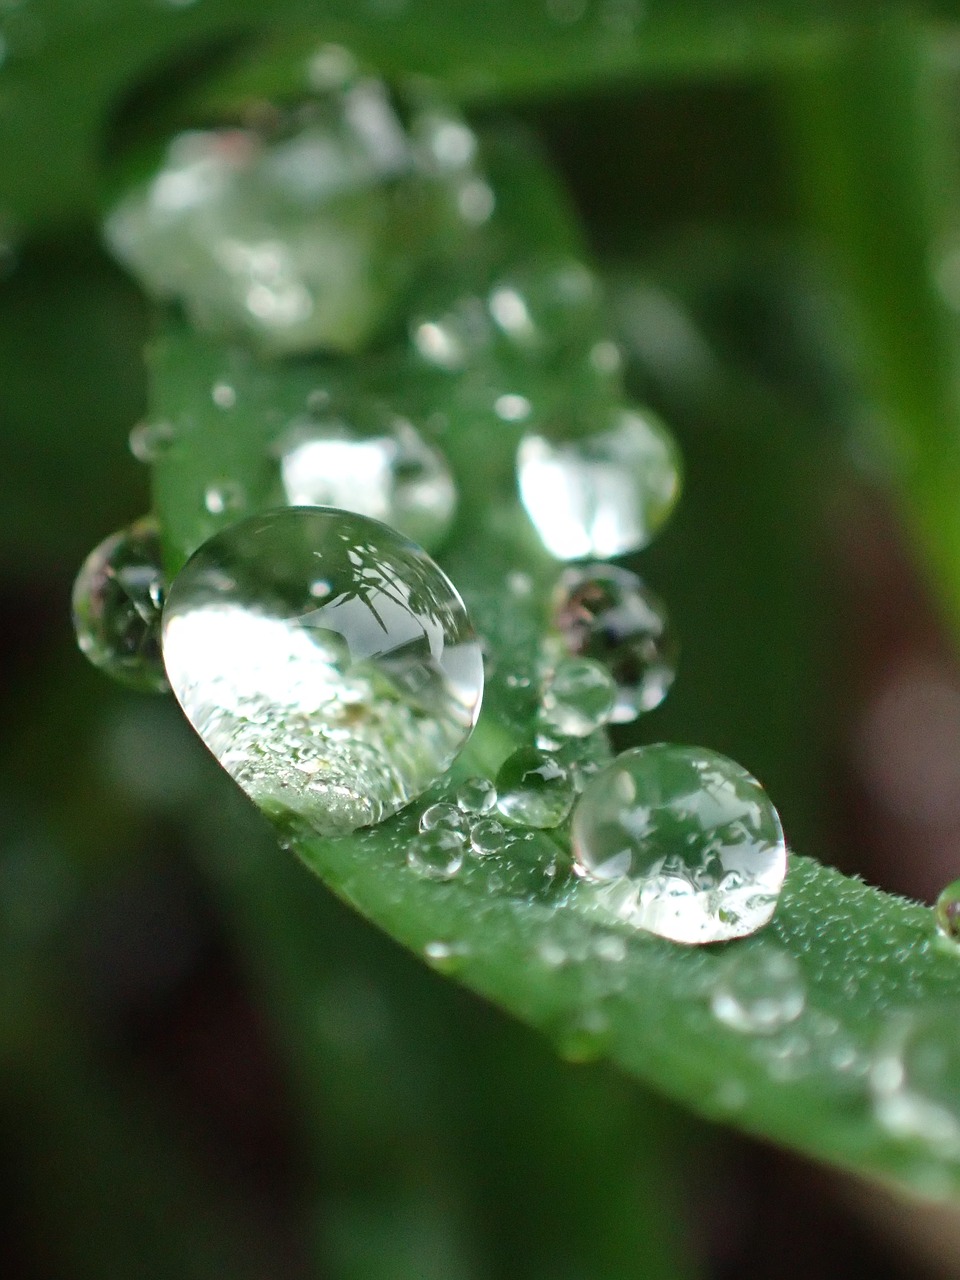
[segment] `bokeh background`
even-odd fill
[[[148,474],[127,452],[126,435],[145,409],[141,350],[150,324],[144,301],[99,248],[94,200],[76,196],[36,217],[9,200],[0,285],[0,1105],[0,1275],[17,1280],[321,1280],[645,1280],[959,1276],[960,1216],[924,1208],[700,1123],[601,1066],[563,1064],[549,1046],[377,935],[278,850],[268,828],[194,739],[172,700],[125,693],[88,668],[74,647],[68,607],[72,577],[90,547],[149,507]],[[812,194],[810,89],[750,58],[704,72],[525,92],[510,108],[536,131],[572,193],[607,285],[634,392],[668,420],[683,446],[688,488],[673,525],[644,561],[651,585],[670,602],[684,650],[677,686],[642,734],[706,744],[732,755],[762,779],[780,809],[792,846],[892,890],[928,900],[960,872],[960,671],[939,569],[930,570],[924,525],[890,461],[907,409],[875,366],[897,326],[871,322],[863,286],[903,249],[907,286],[949,325],[960,294],[949,240],[925,239],[931,187],[950,227],[954,173],[938,167],[908,201],[905,182],[868,194],[888,201],[851,251],[852,214]],[[117,139],[207,65],[206,34],[114,96],[100,133],[104,174]],[[57,59],[37,66],[46,35],[26,4],[0,6],[8,65],[0,65],[0,112],[9,75],[57,95]],[[32,153],[27,140],[6,154],[5,191],[39,191],[70,165]],[[938,126],[954,127],[955,36],[937,31]],[[909,62],[900,31],[863,75],[882,102]],[[904,310],[899,336],[921,384],[933,357],[922,318]],[[915,98],[901,116],[903,157],[913,156],[930,104]],[[39,132],[44,148],[75,145],[68,130]],[[478,121],[505,109],[488,101],[472,109]]]

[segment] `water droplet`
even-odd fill
[[[476,776],[465,779],[458,789],[456,795],[456,802],[460,809],[467,813],[484,814],[493,809],[496,803],[496,791],[494,785],[486,778]]]
[[[795,1021],[803,1011],[805,1000],[805,987],[798,963],[788,952],[771,944],[762,943],[757,946],[739,950],[729,957],[723,967],[711,996],[711,1009],[718,1021],[739,1032],[770,1034]]]
[[[612,891],[604,897],[608,908],[638,927],[679,943],[711,943],[752,934],[771,920],[786,873],[786,848],[778,815],[759,783],[736,763],[707,749],[658,744],[626,751],[588,780],[573,816],[572,833],[578,874]]]
[[[163,618],[163,650],[169,680],[189,719],[218,760],[255,802],[274,815],[297,814],[321,834],[339,834],[382,820],[425,792],[442,775],[468,739],[479,710],[483,680],[481,652],[455,588],[422,550],[379,522],[332,509],[286,508],[249,518],[214,536],[194,554],[171,586]],[[329,594],[318,600],[311,589],[319,579],[331,585]]]
[[[530,400],[526,396],[513,393],[506,393],[497,397],[493,406],[496,416],[503,421],[512,423],[526,420],[532,412],[533,407]]]
[[[958,1012],[954,1006],[945,1005],[919,1011],[895,1015],[886,1026],[882,1042],[870,1070],[869,1082],[878,1121],[894,1136],[923,1142],[940,1155],[954,1160],[960,1157],[960,1045],[955,1032]]]
[[[624,724],[661,704],[674,680],[678,647],[663,604],[634,573],[619,567],[593,563],[566,570],[560,577],[554,601],[554,618],[570,653],[595,660],[609,671],[617,690],[609,721]]]
[[[427,943],[424,948],[424,956],[433,967],[443,973],[454,973],[460,968],[463,960],[469,953],[466,945],[438,940],[434,940]]]
[[[496,854],[503,850],[507,842],[505,827],[497,819],[490,817],[483,817],[472,825],[470,833],[470,840],[473,851],[480,856]]]
[[[360,402],[340,407],[330,405],[294,421],[278,443],[282,482],[287,501],[294,505],[332,506],[382,521],[428,549],[438,547],[450,529],[456,505],[456,489],[447,462],[439,451],[427,445],[410,421],[381,412],[375,407]]]
[[[419,825],[419,829],[421,833],[436,829],[441,829],[455,831],[464,839],[468,824],[466,816],[456,805],[440,802],[432,805],[425,809],[421,815]]]
[[[438,827],[420,834],[409,847],[407,854],[407,863],[411,870],[426,879],[447,880],[454,878],[462,867],[465,851],[464,839],[460,833],[442,827]]]
[[[176,438],[176,430],[169,421],[144,421],[137,424],[131,429],[128,442],[130,451],[137,460],[147,465],[158,461],[168,453]]]
[[[539,719],[542,726],[562,737],[585,737],[599,728],[609,720],[613,709],[617,691],[612,677],[604,667],[588,658],[570,658],[560,662],[551,675],[543,691]]]
[[[523,826],[545,828],[557,826],[567,815],[572,804],[574,792],[568,771],[552,756],[532,748],[521,748],[513,753],[503,764],[497,776],[497,806],[501,814],[512,822]]]
[[[74,626],[79,648],[94,666],[121,682],[143,691],[166,691],[167,685],[160,653],[160,623],[163,589],[160,542],[156,524],[150,519],[143,519],[103,540],[86,559],[74,584],[72,600]]]
[[[208,486],[204,494],[204,506],[207,512],[212,515],[222,515],[239,511],[246,505],[246,495],[242,486],[238,482],[227,480],[220,480]]]
[[[216,406],[225,410],[235,407],[237,399],[236,389],[230,384],[225,382],[218,382],[211,388],[211,398]]]
[[[940,936],[951,943],[960,946],[960,880],[955,880],[944,888],[938,896],[934,910],[936,924]]]
[[[521,442],[516,459],[521,500],[547,550],[558,559],[611,558],[643,548],[655,537],[670,515],[681,490],[678,449],[662,425],[652,415],[629,409],[618,409],[607,429],[571,441],[557,442],[538,434],[528,434]]]

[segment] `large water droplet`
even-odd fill
[[[641,928],[679,943],[711,943],[751,934],[771,920],[786,873],[786,848],[778,815],[759,783],[736,763],[707,749],[658,744],[627,751],[588,780],[573,816],[572,831],[577,873],[609,890],[603,896],[611,911]]]
[[[444,456],[425,443],[410,421],[375,410],[372,406],[356,405],[353,409],[329,407],[296,420],[278,443],[282,481],[287,500],[293,505],[333,506],[382,521],[428,549],[436,549],[449,531],[456,505],[456,488]]]
[[[939,934],[942,938],[960,948],[960,880],[955,880],[944,888],[938,896],[934,909],[935,920]]]
[[[559,825],[569,812],[574,796],[573,786],[568,771],[554,757],[533,748],[521,748],[513,753],[503,764],[497,776],[497,806],[501,814],[518,825],[540,828],[547,828]]]
[[[143,519],[103,540],[87,557],[74,584],[72,600],[74,626],[79,647],[92,664],[126,685],[145,691],[164,691],[168,688],[160,653],[160,621],[163,598],[163,583],[159,534],[153,519]]]
[[[340,834],[384,819],[432,786],[462,749],[478,716],[483,682],[482,656],[462,602],[448,579],[421,549],[381,523],[334,509],[287,508],[250,518],[213,537],[196,552],[172,584],[163,617],[163,653],[170,682],[189,719],[222,765],[260,806],[273,814],[297,813],[321,834]]]
[[[652,415],[629,409],[617,409],[608,427],[592,435],[560,443],[533,432],[522,439],[516,458],[521,499],[547,550],[558,559],[611,558],[645,547],[666,522],[680,493],[679,455],[668,432]]]
[[[554,617],[570,652],[597,661],[608,670],[616,685],[616,699],[609,719],[614,723],[626,723],[661,704],[674,680],[678,648],[664,606],[635,573],[615,566],[594,563],[563,571],[554,599]]]
[[[539,715],[540,725],[562,737],[585,737],[607,723],[613,710],[617,691],[612,677],[604,667],[588,658],[572,658],[561,661],[553,671],[544,688]]]
[[[881,1046],[871,1067],[869,1080],[877,1118],[886,1129],[897,1137],[923,1142],[940,1155],[953,1159],[960,1159],[960,1045],[956,1033],[958,1008],[945,1005],[894,1016],[887,1025]]]
[[[724,965],[711,996],[711,1008],[718,1021],[735,1030],[746,1033],[770,1034],[796,1020],[802,1012],[805,1004],[805,987],[798,963],[787,951],[770,944],[762,943],[758,946],[736,952]]]

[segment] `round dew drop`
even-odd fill
[[[285,508],[243,520],[207,541],[191,558],[171,585],[163,615],[163,653],[170,684],[192,724],[221,764],[261,808],[275,816],[296,814],[322,835],[337,835],[383,820],[428,790],[444,773],[467,741],[479,713],[483,683],[482,655],[461,598],[447,578],[421,548],[381,523],[335,509]]]
[[[547,828],[558,826],[568,814],[572,804],[574,791],[568,770],[550,755],[533,748],[521,748],[512,754],[502,765],[496,780],[497,806],[501,814],[511,822],[521,826]]]
[[[495,807],[497,797],[494,785],[485,778],[476,776],[465,779],[456,792],[456,800],[458,807],[466,813],[475,814],[486,814]]]
[[[548,553],[561,560],[616,557],[642,548],[649,544],[669,518],[680,492],[680,464],[676,446],[664,427],[653,416],[630,409],[618,409],[607,429],[571,441],[557,442],[532,432],[522,439],[516,458],[520,498]]]
[[[749,1034],[771,1034],[796,1020],[803,1011],[805,1003],[805,986],[798,963],[787,951],[770,944],[761,943],[757,946],[738,951],[726,961],[711,996],[711,1009],[718,1021],[734,1030]]]
[[[105,539],[88,555],[75,581],[72,598],[73,620],[78,646],[93,665],[124,684],[143,691],[164,692],[168,688],[160,652],[160,626],[163,597],[160,540],[155,522],[147,517]]]
[[[588,658],[570,658],[560,662],[545,685],[540,705],[539,718],[541,726],[563,738],[584,738],[609,721],[614,708],[617,690],[612,677],[602,666]]]
[[[488,817],[482,817],[470,828],[470,841],[473,852],[481,857],[502,851],[507,841],[505,828],[496,818]]]
[[[462,834],[442,827],[438,827],[421,834],[410,847],[407,854],[407,865],[417,874],[427,879],[448,880],[456,876],[462,866],[465,853],[465,842]]]
[[[626,751],[588,780],[573,816],[572,831],[576,872],[597,887],[599,897],[614,914],[639,928],[676,942],[697,944],[717,942],[752,934],[772,919],[786,873],[786,847],[778,814],[758,782],[736,763],[707,749],[658,744]]]
[[[934,909],[934,915],[938,931],[941,937],[960,948],[960,880],[955,880],[944,888],[938,896]]]
[[[613,723],[626,723],[657,707],[670,691],[675,675],[678,646],[664,606],[636,574],[617,566],[593,563],[565,570],[558,581],[553,606],[555,623],[570,653],[593,660],[608,671],[615,686],[615,697],[608,719]]]
[[[440,802],[432,805],[425,809],[421,815],[419,823],[419,829],[421,833],[437,829],[450,830],[465,836],[468,824],[467,818],[456,805]]]

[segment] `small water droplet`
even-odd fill
[[[447,880],[454,878],[462,867],[465,851],[464,839],[460,833],[441,827],[437,827],[420,834],[409,847],[407,854],[407,863],[411,870],[426,879]]]
[[[421,815],[419,823],[419,829],[421,833],[436,829],[441,829],[454,831],[464,838],[468,825],[468,820],[460,808],[448,803],[440,802],[432,805],[425,809]]]
[[[678,647],[663,604],[634,573],[619,567],[595,563],[568,569],[561,575],[554,598],[554,619],[570,653],[596,661],[608,670],[616,686],[615,702],[609,717],[612,723],[627,723],[658,706],[665,698],[674,680]]]
[[[176,439],[176,431],[172,423],[163,420],[154,422],[146,421],[138,423],[131,429],[128,440],[130,452],[141,463],[150,464],[157,462],[169,452]]]
[[[944,888],[938,896],[934,909],[935,920],[939,936],[950,943],[960,947],[960,880],[955,880]]]
[[[878,1121],[894,1136],[923,1142],[939,1155],[956,1160],[960,1155],[960,1045],[955,1033],[958,1011],[954,1006],[944,1005],[895,1015],[887,1023],[880,1047],[870,1069],[869,1082]]]
[[[759,783],[736,763],[707,749],[657,744],[626,751],[588,780],[573,816],[572,833],[578,874],[609,892],[603,898],[606,908],[640,928],[677,942],[702,944],[750,935],[771,920],[786,873],[786,848],[778,815]]]
[[[507,842],[505,827],[497,819],[490,817],[482,817],[472,825],[470,833],[470,840],[473,851],[480,856],[496,854],[503,850]]]
[[[206,487],[204,495],[204,506],[207,512],[212,515],[222,515],[239,511],[246,505],[246,496],[243,486],[237,482],[228,480],[220,480]]]
[[[540,722],[546,729],[562,738],[587,736],[609,721],[614,707],[617,690],[612,677],[604,667],[588,658],[570,658],[560,662],[554,670],[544,688],[539,715]]]
[[[237,398],[237,393],[234,386],[225,382],[218,382],[211,388],[211,397],[215,405],[221,409],[228,410],[236,406]]]
[[[438,547],[450,529],[456,506],[457,494],[451,472],[441,452],[426,444],[411,422],[359,400],[352,404],[330,405],[292,422],[277,444],[284,494],[291,505],[335,507],[382,521],[428,549]]]
[[[805,987],[799,965],[788,952],[771,944],[763,944],[737,951],[724,964],[711,996],[711,1009],[718,1021],[737,1031],[746,1033],[771,1034],[797,1019],[803,1011],[805,1002]]]
[[[618,409],[608,427],[591,435],[560,443],[539,434],[528,434],[521,442],[516,459],[521,500],[546,549],[557,559],[613,558],[646,547],[668,520],[680,492],[680,468],[677,448],[663,426],[652,415],[629,409]]]
[[[74,627],[79,648],[94,666],[121,682],[143,691],[166,691],[167,685],[160,653],[160,624],[163,589],[160,541],[155,521],[145,518],[103,540],[87,557],[74,584],[72,602]]]
[[[170,588],[163,618],[163,653],[170,682],[189,719],[218,760],[255,802],[274,815],[297,814],[321,834],[341,834],[387,817],[432,787],[463,747],[479,712],[483,681],[481,653],[462,602],[447,578],[423,551],[384,525],[353,514],[329,509],[287,508],[249,518],[214,536],[191,557]],[[318,578],[331,583],[331,593],[319,601],[310,590]]]
[[[438,940],[427,942],[424,948],[424,956],[433,967],[443,973],[454,973],[460,968],[463,960],[469,953],[468,948],[463,944]]]
[[[540,828],[547,828],[559,825],[567,815],[572,804],[574,791],[567,769],[549,755],[533,748],[520,748],[505,761],[496,777],[497,807],[502,815],[517,825]]]
[[[530,400],[526,396],[513,393],[506,393],[498,396],[494,403],[494,411],[497,417],[503,421],[512,423],[524,421],[531,415],[533,407]]]
[[[456,802],[460,809],[467,813],[484,814],[493,809],[496,803],[496,791],[492,782],[485,778],[478,776],[466,778],[456,792]]]

